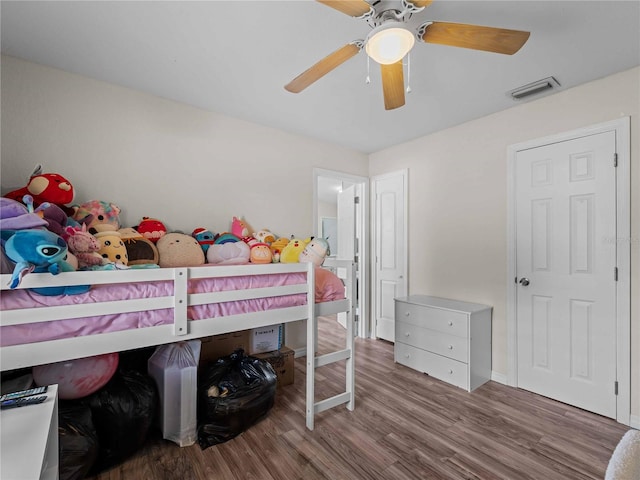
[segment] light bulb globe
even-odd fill
[[[415,43],[415,37],[401,22],[392,22],[378,26],[373,29],[367,37],[365,45],[365,50],[368,56],[379,64],[392,64],[399,61],[411,50]]]

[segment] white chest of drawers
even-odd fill
[[[471,392],[491,378],[491,323],[492,307],[485,305],[423,295],[412,295],[395,299],[395,337],[394,356],[396,362],[457,386]]]

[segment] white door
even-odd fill
[[[338,250],[335,254],[338,259],[345,259],[352,260],[355,256],[356,233],[355,222],[355,185],[343,189],[337,196],[337,222]]]
[[[616,418],[616,209],[615,132],[609,131],[517,152],[515,164],[516,210],[517,331],[517,386],[609,417]]]
[[[407,254],[406,185],[407,179],[406,170],[372,178],[372,186],[374,198],[374,222],[375,262],[373,298],[374,303],[375,333],[376,337],[393,342],[395,341],[395,327],[394,298],[407,296]]]
[[[356,205],[355,200],[356,196],[355,191],[356,187],[352,185],[339,192],[337,196],[337,222],[338,250],[335,258],[342,259],[352,260],[356,259],[355,249],[356,241]],[[337,314],[337,321],[346,329],[346,312],[341,312]],[[340,278],[346,278],[346,272],[342,272],[338,271],[337,274]],[[356,334],[356,328],[353,333]]]

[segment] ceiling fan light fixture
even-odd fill
[[[386,65],[395,63],[399,61],[411,50],[415,43],[415,35],[410,31],[400,22],[390,22],[381,25],[373,29],[367,37],[365,45],[365,50],[368,56],[375,61],[380,64]]]

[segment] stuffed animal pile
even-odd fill
[[[319,267],[330,253],[326,239],[312,237],[278,236],[266,228],[253,232],[248,223],[241,216],[233,216],[228,229],[218,233],[199,225],[190,234],[169,230],[160,219],[144,216],[136,226],[123,227],[120,222],[120,207],[109,201],[96,199],[77,205],[73,205],[74,187],[68,179],[57,173],[43,173],[41,165],[37,165],[25,186],[10,192],[0,199],[0,230],[2,242],[2,273],[11,273],[10,288],[18,287],[23,277],[30,272],[48,272],[52,274],[77,270],[114,270],[134,268],[189,267],[207,264],[224,265],[312,262]],[[76,294],[87,291],[91,286],[77,286],[64,288],[50,287],[32,290],[44,295]]]

